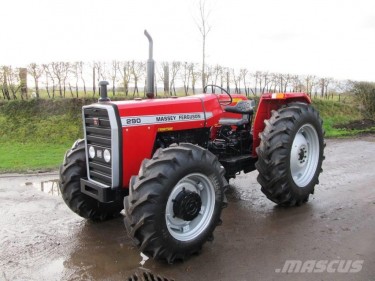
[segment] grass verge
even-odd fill
[[[34,143],[18,143],[16,142],[8,143],[0,142],[0,173],[13,172],[22,172],[43,171],[48,171],[57,169],[62,162],[64,153],[73,143],[65,144]]]
[[[335,101],[328,100],[314,99],[312,103],[314,107],[318,110],[323,120],[323,125],[325,132],[325,137],[330,138],[338,138],[349,137],[361,134],[367,133],[371,133],[375,132],[375,128],[369,128],[347,129],[345,125],[353,122],[362,119],[361,111],[359,110],[357,106],[352,103],[342,103]]]

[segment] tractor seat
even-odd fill
[[[248,100],[244,101],[239,101],[236,105],[232,106],[227,106],[225,107],[225,111],[228,112],[242,114],[248,114],[252,115],[254,111],[253,110],[254,105],[254,101]]]
[[[225,109],[226,112],[241,114],[242,114],[242,118],[222,118],[219,120],[219,124],[223,125],[236,126],[241,126],[249,123],[250,119],[249,117],[254,113],[255,102],[251,100],[248,100],[244,101],[239,101],[236,105],[232,106],[226,106]]]

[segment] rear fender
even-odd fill
[[[261,96],[257,110],[254,122],[253,129],[253,142],[252,153],[253,157],[257,157],[256,149],[260,144],[260,139],[259,134],[264,131],[265,125],[264,121],[270,119],[272,110],[277,110],[284,105],[288,104],[288,103],[297,101],[306,103],[310,104],[311,100],[309,96],[305,93],[275,93],[273,94],[265,94]]]

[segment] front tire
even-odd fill
[[[87,173],[85,149],[85,140],[77,140],[73,145],[71,149],[66,152],[63,163],[60,167],[59,176],[60,174],[59,187],[64,201],[70,209],[81,217],[95,221],[102,221],[117,217],[123,208],[122,199],[111,203],[102,203],[87,195],[81,192],[80,183],[80,179],[87,177]]]
[[[319,183],[319,175],[322,171],[322,162],[324,158],[324,132],[322,126],[322,121],[318,113],[311,105],[299,102],[295,102],[287,105],[272,113],[271,118],[265,122],[266,125],[264,130],[260,135],[261,141],[260,146],[256,149],[258,156],[258,160],[256,164],[259,174],[257,179],[262,187],[262,192],[272,201],[279,205],[288,206],[300,205],[308,201],[309,195],[313,193],[315,185]]]
[[[142,252],[156,259],[161,259],[171,263],[177,260],[184,260],[193,254],[198,253],[205,242],[213,239],[212,233],[217,225],[221,223],[220,217],[224,195],[224,188],[227,184],[224,175],[225,171],[213,154],[198,146],[185,143],[179,145],[175,144],[165,149],[159,149],[151,160],[144,160],[138,176],[131,177],[129,196],[124,199],[125,219],[125,224],[128,234],[136,243]]]

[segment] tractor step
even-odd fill
[[[250,155],[238,155],[240,156],[235,156],[223,158],[219,160],[226,170],[226,177],[229,178],[235,178],[236,174],[239,172],[244,171],[244,173],[247,173],[252,171],[256,169],[255,164],[257,160],[257,158],[255,158]]]
[[[81,186],[81,192],[99,201],[100,202],[107,203],[112,202],[116,200],[116,190],[112,189],[108,186],[109,187],[102,187],[105,185],[100,185],[85,178],[81,178],[80,180]]]

